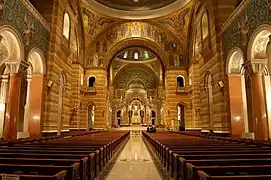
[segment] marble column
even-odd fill
[[[267,60],[265,59],[253,59],[250,61],[249,68],[251,73],[252,93],[252,97],[253,107],[252,105],[253,127],[256,141],[257,140],[268,140],[268,131],[267,118],[267,114],[265,100],[265,96],[263,82],[263,72],[265,65],[266,67]]]
[[[22,61],[23,62],[6,62],[6,67],[7,69],[10,74],[9,87],[7,99],[6,115],[5,119],[4,128],[4,139],[6,140],[13,139],[17,139],[17,125],[19,118],[19,110],[20,106],[21,90],[22,78],[22,74],[25,74],[26,68],[27,70],[28,65],[27,63]]]
[[[0,138],[4,137],[3,136],[4,129],[4,125],[6,109],[7,101],[8,85],[8,80],[9,76],[7,75],[3,75],[1,80],[1,84],[0,99]]]
[[[243,100],[242,83],[241,75],[230,75],[227,77],[228,83],[228,85],[229,89],[228,88],[229,93],[228,97],[229,101],[229,112],[231,128],[231,132],[232,136],[234,136],[241,137],[243,133],[244,133],[246,128],[245,127],[244,108]]]
[[[44,106],[43,107],[44,98],[44,94],[43,96],[44,91],[45,77],[44,75],[32,75],[32,77],[30,87],[29,106],[29,112],[28,127],[28,131],[30,135],[31,138],[39,138],[41,134],[41,120],[43,116],[43,112]]]
[[[24,116],[24,132],[28,132],[29,116],[29,101],[31,89],[30,90],[31,80],[31,76],[27,76],[27,92],[26,99],[26,103],[24,109],[25,107]]]

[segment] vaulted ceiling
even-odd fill
[[[98,2],[108,7],[120,10],[130,11],[134,11],[151,10],[161,8],[166,6],[172,3],[178,1],[176,0],[95,0]]]

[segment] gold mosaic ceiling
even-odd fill
[[[133,11],[142,11],[158,9],[164,7],[173,3],[177,1],[178,0],[95,0],[98,2],[108,7],[113,8],[118,10]]]

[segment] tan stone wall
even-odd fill
[[[197,12],[194,18],[195,19],[194,26],[199,33],[194,33],[194,36],[196,36],[196,41],[201,43],[202,47],[195,55],[192,60],[196,62],[190,67],[190,73],[192,73],[194,86],[193,87],[192,104],[199,104],[199,111],[198,113],[199,117],[194,117],[194,119],[198,119],[201,123],[197,123],[197,127],[205,129],[209,128],[209,110],[208,95],[208,91],[204,91],[205,76],[209,71],[212,76],[213,80],[213,105],[212,107],[214,115],[213,118],[214,126],[215,130],[229,131],[229,123],[227,117],[227,101],[225,95],[221,90],[218,83],[221,81],[225,82],[225,77],[224,64],[222,58],[221,45],[221,37],[218,25],[222,23],[225,19],[225,17],[217,16],[213,13],[222,13],[217,11],[222,8],[221,6],[217,7],[214,5],[212,1],[206,1],[204,5]],[[210,48],[208,51],[208,43],[203,43],[201,33],[201,18],[204,12],[204,7],[208,7],[206,9],[208,13],[209,19],[209,28]],[[230,15],[227,12],[226,16]],[[228,7],[232,10],[231,6]]]
[[[87,119],[86,121],[87,114],[87,110],[88,104],[92,102],[93,103],[95,104],[95,117],[94,128],[103,128],[107,127],[108,118],[109,110],[108,103],[107,78],[107,74],[105,70],[100,68],[96,68],[98,69],[86,69],[86,72],[84,76],[84,86],[86,86],[87,88],[88,82],[88,78],[93,75],[96,79],[95,85],[96,93],[97,94],[86,94],[82,97],[82,101],[83,109],[80,114],[82,127],[84,126],[87,127]]]
[[[61,131],[69,131],[69,127],[70,111],[72,107],[71,101],[72,73],[72,63],[71,58],[69,58],[70,55],[64,47],[63,42],[63,20],[64,12],[66,12],[70,15],[71,21],[71,26],[74,27],[76,21],[76,17],[67,0],[58,0],[58,1],[54,1],[53,12],[51,15],[51,23],[51,40],[49,50],[49,54],[47,64],[47,82],[49,80],[54,82],[52,87],[47,89],[45,101],[45,110],[43,126],[43,131],[47,132],[56,131],[57,129],[58,116],[59,88],[61,72],[63,72],[66,74],[67,84],[63,96],[63,102],[62,123]],[[50,15],[46,15],[46,19],[50,19]],[[70,31],[74,31],[73,27]]]
[[[171,126],[171,122],[173,118],[177,120],[178,115],[178,111],[177,107],[179,103],[181,103],[185,105],[185,124],[187,128],[188,128],[192,127],[191,110],[191,100],[187,90],[185,93],[176,93],[177,85],[177,77],[180,75],[184,76],[185,80],[185,84],[188,85],[188,78],[186,70],[167,70],[165,74],[165,91],[164,112],[164,118],[165,124]]]

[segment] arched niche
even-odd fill
[[[180,131],[184,131],[185,129],[185,108],[186,110],[185,104],[181,102],[182,103],[178,103],[177,106],[177,117],[179,128]]]
[[[91,103],[88,103],[87,108],[87,129],[90,130],[94,128],[95,118],[95,107],[96,107],[94,103],[93,102],[89,102]]]

